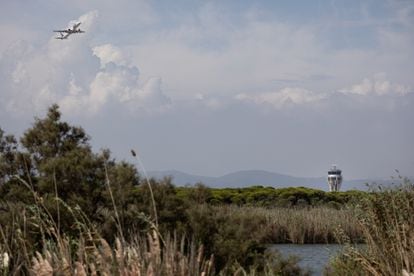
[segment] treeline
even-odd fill
[[[283,207],[287,208],[294,207],[319,207],[324,206],[339,209],[348,204],[352,204],[359,201],[369,193],[355,190],[342,192],[327,192],[315,189],[303,187],[275,188],[271,187],[255,186],[244,188],[209,188],[200,183],[193,186],[181,187],[177,187],[177,195],[181,198],[186,199],[190,199],[199,203],[207,203],[215,205],[229,204],[233,204],[241,206],[258,206],[271,208],[272,207]]]

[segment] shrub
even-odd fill
[[[335,259],[331,265],[331,274],[336,275],[354,275],[360,273],[360,275],[402,275],[404,270],[408,273],[414,271],[414,186],[408,179],[403,179],[403,183],[397,187],[393,188],[386,188],[380,187],[368,197],[365,198],[357,208],[358,214],[358,221],[362,228],[366,247],[362,249],[349,246],[339,257]]]

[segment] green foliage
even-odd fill
[[[205,201],[209,203],[218,205],[223,204],[229,204],[270,207],[274,206],[283,207],[289,207],[324,206],[322,205],[331,206],[334,208],[342,207],[347,204],[353,204],[353,202],[357,202],[367,194],[365,192],[357,191],[335,192],[335,193],[314,189],[302,187],[277,188],[257,186],[245,188],[215,188],[209,189],[209,195]],[[195,187],[180,187],[180,193],[182,197],[191,200],[190,194],[194,191]]]
[[[68,234],[73,233],[74,223],[73,217],[68,208],[63,207],[62,202],[72,208],[77,207],[89,218],[94,218],[98,211],[112,206],[111,201],[107,195],[106,181],[111,178],[116,184],[116,201],[119,207],[124,207],[130,202],[133,189],[139,184],[139,178],[136,169],[131,165],[124,163],[118,163],[111,159],[109,151],[105,150],[98,154],[92,152],[88,137],[82,128],[73,126],[61,120],[61,116],[57,105],[53,105],[49,110],[45,118],[41,119],[37,118],[31,128],[24,133],[19,144],[13,136],[5,136],[1,129],[0,134],[0,192],[4,201],[11,202],[22,202],[28,204],[34,204],[37,197],[59,226],[59,230]],[[99,218],[95,221],[99,223]]]
[[[211,189],[201,183],[197,183],[192,187],[182,188],[178,188],[176,189],[180,191],[181,197],[181,198],[186,199],[192,202],[199,204],[208,203],[212,198],[212,194]]]
[[[234,212],[234,209],[223,207],[219,208],[207,205],[200,205],[188,210],[189,220],[187,233],[191,233],[195,238],[204,244],[207,250],[206,254],[214,254],[215,258],[216,270],[218,271],[223,269],[230,270],[226,265],[236,262],[236,261],[244,267],[248,267],[256,265],[256,269],[264,270],[264,254],[265,248],[260,242],[262,232],[265,224],[264,218],[244,214],[240,212]]]
[[[362,229],[366,247],[360,248],[349,246],[331,265],[330,274],[335,275],[411,275],[414,271],[414,185],[406,179],[401,179],[403,183],[397,188],[384,188],[380,187],[357,205],[357,217]],[[355,270],[360,274],[354,274]]]
[[[5,135],[4,131],[0,127],[0,185],[6,183],[9,179],[10,175],[15,171],[17,171],[17,168],[15,166],[17,148],[18,144],[14,136],[10,135]]]
[[[97,155],[92,153],[88,137],[82,128],[71,126],[68,123],[60,121],[61,116],[57,105],[53,105],[48,112],[46,118],[36,120],[31,129],[27,130],[21,139],[21,143],[28,155],[34,176],[31,177],[35,190],[41,194],[56,193],[62,199],[70,205],[79,204],[83,210],[89,214],[93,214],[101,199],[99,192],[105,180],[104,169],[104,165],[105,159],[103,155]]]
[[[186,216],[185,211],[187,207],[185,203],[178,197],[177,197],[175,188],[172,183],[170,178],[164,178],[163,180],[157,181],[153,179],[150,180],[152,188],[154,193],[154,197],[158,213],[158,217],[162,225],[160,225],[161,231],[167,231],[171,232],[175,230],[179,231],[182,229],[182,225],[186,223]],[[151,206],[150,199],[151,199],[149,190],[148,185],[140,185],[138,193],[143,207],[147,208],[145,212],[150,214],[153,212]]]
[[[22,145],[25,147],[32,156],[37,166],[45,162],[47,162],[56,157],[63,156],[67,153],[81,148],[86,149],[91,149],[88,143],[89,139],[83,129],[79,127],[70,126],[68,123],[60,121],[61,115],[56,104],[49,108],[46,119],[36,119],[32,128],[25,132],[21,140]]]

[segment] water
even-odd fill
[[[299,264],[301,268],[306,268],[310,269],[314,273],[311,275],[322,275],[325,267],[329,262],[331,258],[338,254],[343,247],[342,245],[334,244],[307,244],[303,245],[293,244],[274,244],[269,247],[269,250],[276,249],[284,256],[295,255],[300,258]]]

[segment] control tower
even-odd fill
[[[340,169],[338,169],[336,165],[332,165],[332,167],[328,172],[328,179],[327,179],[329,187],[329,191],[335,191],[333,192],[339,191],[341,186],[342,180],[342,173]]]

